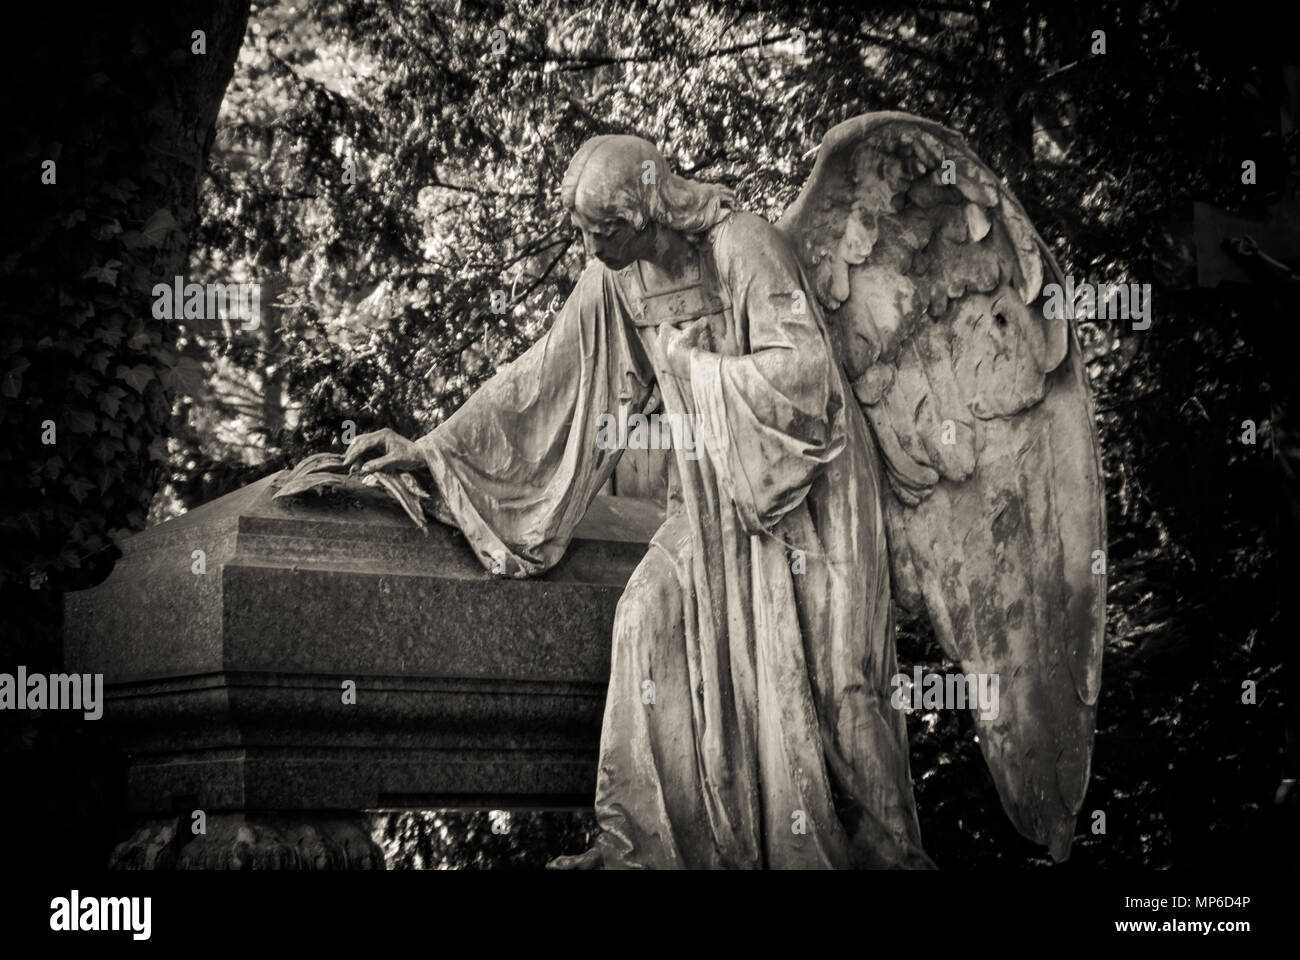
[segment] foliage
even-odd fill
[[[6,509],[0,528],[5,544],[0,575],[8,588],[42,589],[52,575],[62,580],[128,528],[142,528],[159,464],[167,459],[163,432],[171,409],[164,384],[175,358],[164,331],[140,309],[167,253],[179,243],[173,209],[149,205],[171,174],[148,147],[163,132],[144,122],[125,127],[114,118],[131,113],[139,85],[161,77],[152,37],[141,31],[131,56],[121,63],[110,45],[85,49],[87,73],[49,78],[54,116],[20,114],[4,155],[4,180],[24,184],[21,207],[12,211],[1,270],[8,284],[3,369],[3,430],[10,440],[0,452]],[[22,237],[15,235],[20,224],[31,229]],[[41,183],[47,168],[54,183]]]
[[[385,850],[387,866],[392,869],[541,869],[562,850],[577,852],[588,849],[594,841],[596,826],[592,811],[486,811],[440,810],[381,813],[376,816],[375,836]]]

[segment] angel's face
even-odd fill
[[[582,232],[584,243],[590,256],[594,256],[611,269],[619,271],[638,259],[643,259],[652,251],[647,250],[647,231],[637,231],[631,222],[619,217],[600,217],[596,215],[586,215],[576,208],[571,215],[573,224]]]

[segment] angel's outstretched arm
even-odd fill
[[[594,263],[585,271],[549,333],[479,389],[447,421],[418,441],[441,497],[441,504],[470,542],[486,568],[506,576],[528,576],[543,572],[560,559],[579,520],[614,468],[621,451],[598,444],[602,413],[616,416],[621,403],[640,411],[654,386],[653,375],[626,331],[622,307],[609,271]]]

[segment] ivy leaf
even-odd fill
[[[23,357],[18,357],[13,360],[9,370],[0,382],[0,394],[12,399],[18,397],[22,386],[22,374],[30,365],[28,360]]]
[[[111,78],[104,71],[98,71],[85,78],[83,89],[83,94],[92,94],[111,84]]]
[[[83,476],[73,475],[67,478],[65,482],[73,496],[79,503],[83,502],[88,494],[94,490],[94,484]]]
[[[124,414],[132,421],[138,422],[144,415],[144,405],[140,400],[133,396],[128,396],[123,400],[122,409]],[[116,423],[119,421],[111,421]]]
[[[124,203],[128,201],[132,192],[136,191],[136,185],[127,178],[120,178],[116,181],[103,183],[100,188],[101,192],[113,199]]]
[[[116,370],[117,379],[124,381],[138,393],[143,393],[145,387],[154,376],[154,371],[152,367],[146,364],[138,364],[132,367],[127,367],[123,365],[119,365]]]
[[[97,440],[94,447],[95,456],[101,461],[107,463],[114,460],[123,450],[123,442],[108,436],[104,436]]]
[[[179,225],[169,209],[161,208],[151,215],[140,231],[140,235],[143,245],[153,247],[160,246],[172,230],[176,229]]]
[[[104,411],[109,417],[117,417],[121,399],[126,396],[126,392],[118,386],[111,387],[102,394],[100,400],[100,409]]]
[[[96,338],[104,342],[113,347],[117,347],[124,335],[121,329],[121,321],[115,318],[108,323],[95,328]]]
[[[92,278],[111,286],[116,286],[118,271],[122,264],[120,260],[112,259],[101,266],[91,268],[81,275],[83,279]]]
[[[83,433],[88,434],[94,432],[96,425],[96,418],[94,414],[88,411],[80,410],[69,414],[68,419],[69,429],[75,433]]]
[[[115,218],[97,227],[95,231],[96,239],[105,240],[122,233],[122,228],[120,224]]]
[[[84,352],[87,341],[86,338],[77,336],[65,336],[61,342],[63,349],[72,354],[72,356],[79,358]],[[101,374],[104,371],[100,370]]]

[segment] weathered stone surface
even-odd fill
[[[326,501],[271,501],[277,475],[133,537],[111,577],[98,587],[68,596],[66,661],[73,670],[106,674],[105,723],[112,724],[130,758],[129,805],[137,814],[164,816],[181,809],[311,811],[464,804],[507,806],[588,805],[591,799],[614,608],[662,513],[654,502],[602,497],[592,507],[564,560],[545,577],[505,581],[484,571],[456,531],[434,523],[426,537],[393,504]],[[207,572],[193,573],[194,551],[204,551]],[[345,702],[344,681],[355,683],[355,702]]]

